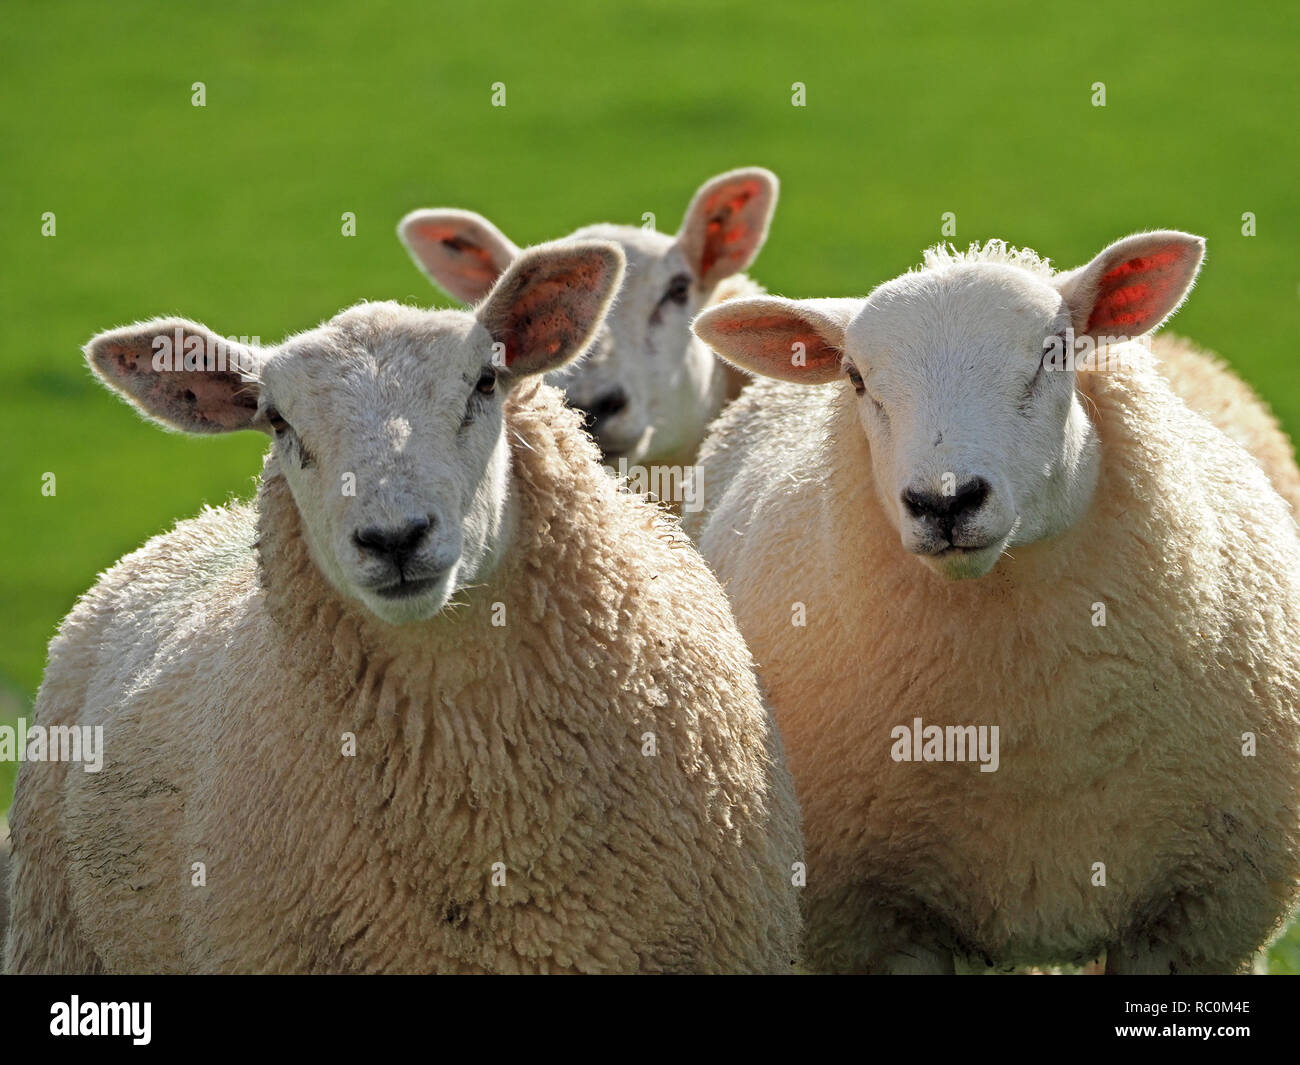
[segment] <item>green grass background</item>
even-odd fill
[[[200,442],[150,428],[91,381],[78,349],[96,331],[146,316],[173,312],[271,342],[364,297],[438,302],[393,236],[396,219],[414,206],[457,205],[484,211],[522,245],[598,220],[638,223],[646,210],[672,231],[694,187],[713,173],[742,164],[766,164],[784,181],[776,222],[755,274],[773,290],[793,295],[860,294],[911,265],[939,237],[942,212],[957,214],[957,243],[997,236],[1032,246],[1062,266],[1084,262],[1109,241],[1140,228],[1179,227],[1208,237],[1208,265],[1176,329],[1219,351],[1270,400],[1293,435],[1300,430],[1297,176],[1295,12],[1273,2],[1130,4],[824,2],[769,4],[675,0],[542,4],[527,0],[472,4],[6,2],[0,26],[0,216],[4,253],[0,288],[3,523],[0,527],[0,718],[17,715],[35,693],[54,626],[101,569],[176,519],[250,490],[263,442],[254,434]],[[1300,935],[1273,951],[1274,971],[1300,971]],[[7,809],[14,767],[0,764],[0,810]],[[507,107],[489,106],[493,82],[506,83]],[[356,212],[357,236],[340,235],[342,212]],[[207,107],[190,106],[194,81],[206,83]],[[45,211],[57,214],[57,237],[40,235]],[[807,107],[791,106],[793,82],[805,83]],[[1090,105],[1096,81],[1106,83],[1107,107]],[[1257,236],[1241,235],[1245,211],[1257,215]],[[43,473],[57,475],[57,495],[40,494]]]

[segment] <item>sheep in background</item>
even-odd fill
[[[780,746],[722,592],[699,557],[648,502],[618,491],[561,395],[537,377],[581,353],[619,283],[623,254],[611,243],[568,243],[523,251],[474,314],[363,303],[269,351],[240,348],[184,320],[156,320],[96,336],[86,355],[103,380],[165,426],[197,433],[256,429],[273,438],[255,504],[205,511],[123,559],[76,605],[56,637],[35,709],[37,723],[102,724],[105,764],[94,774],[59,762],[22,764],[11,817],[14,874],[7,965],[11,972],[450,972],[789,971],[800,929],[792,870],[801,857],[797,808]],[[175,350],[219,351],[226,361],[204,369],[156,364],[159,341],[175,336]]]
[[[697,542],[725,584],[781,728],[803,808],[808,867],[806,960],[828,970],[951,971],[956,957],[1001,966],[1086,961],[1105,952],[1108,972],[1239,972],[1295,906],[1300,871],[1300,540],[1287,507],[1251,456],[1178,398],[1138,343],[1098,348],[1093,369],[1056,366],[1044,353],[1069,339],[1137,336],[1153,330],[1180,304],[1201,264],[1202,240],[1165,231],[1119,240],[1081,269],[1058,275],[1031,253],[993,243],[962,254],[933,249],[922,268],[880,286],[865,300],[742,299],[704,312],[694,328],[717,352],[767,379],[748,386],[717,422],[699,457],[709,495]]]
[[[1158,369],[1183,401],[1247,450],[1261,466],[1275,489],[1289,505],[1293,516],[1300,516],[1300,473],[1291,442],[1267,403],[1218,356],[1181,337],[1163,333],[1152,339],[1152,350],[1158,361]]]
[[[676,237],[627,225],[592,225],[576,231],[568,240],[602,239],[619,243],[629,261],[625,281],[603,329],[585,359],[551,375],[549,380],[563,389],[570,403],[585,413],[587,425],[609,466],[686,466],[692,463],[710,422],[745,381],[692,334],[688,324],[700,309],[740,295],[758,294],[763,290],[742,273],[754,260],[765,241],[778,194],[779,180],[767,169],[747,167],[716,176],[695,192]],[[469,305],[480,300],[520,250],[486,218],[472,212],[452,209],[416,210],[402,219],[397,232],[418,266],[440,287]]]

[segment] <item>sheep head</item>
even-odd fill
[[[624,257],[615,244],[590,242],[545,245],[520,253],[473,314],[459,311],[425,311],[390,303],[362,303],[274,347],[260,348],[225,341],[202,325],[178,319],[157,319],[97,335],[84,349],[93,371],[155,422],[196,434],[251,429],[272,437],[274,453],[267,474],[286,478],[315,564],[341,593],[356,598],[384,621],[397,624],[427,619],[441,611],[457,590],[486,577],[509,544],[509,459],[503,397],[522,380],[557,368],[581,354],[597,331],[622,275]]]
[[[876,493],[905,550],[946,578],[981,577],[992,570],[1006,549],[1056,535],[1079,519],[1091,498],[1098,466],[1098,440],[1076,387],[1076,373],[1105,369],[1094,359],[1157,328],[1181,303],[1200,268],[1204,241],[1180,232],[1157,232],[1121,239],[1080,269],[1057,275],[1031,252],[1010,250],[997,241],[963,254],[937,249],[927,253],[925,267],[880,285],[864,300],[790,300],[771,297],[731,301],[705,311],[693,327],[723,357],[752,372],[808,384],[828,384],[852,395],[869,447]]]
[[[580,409],[607,462],[652,463],[692,456],[723,399],[713,353],[693,335],[688,325],[723,280],[747,268],[765,242],[778,191],[777,177],[763,168],[749,168],[724,173],[705,183],[694,195],[676,237],[647,228],[603,224],[578,230],[568,240],[602,239],[620,244],[628,260],[626,279],[605,326],[585,358],[552,376],[572,406]],[[479,301],[519,251],[487,218],[462,210],[438,209],[414,211],[399,223],[398,234],[423,272],[448,293],[469,304]]]

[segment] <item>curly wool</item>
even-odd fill
[[[219,972],[432,972],[789,971],[800,926],[790,867],[802,857],[797,808],[778,739],[723,595],[702,561],[652,506],[616,490],[597,465],[593,448],[552,387],[521,385],[507,418],[519,519],[515,543],[496,575],[430,623],[390,628],[328,586],[310,561],[287,485],[270,458],[255,506],[206,511],[122,560],[77,605],[54,642],[36,720],[104,724],[106,761],[98,775],[56,763],[23,765],[12,820],[16,862],[10,971]]]
[[[1179,970],[1236,971],[1274,933],[1296,900],[1300,876],[1300,546],[1288,510],[1249,455],[1177,399],[1148,356],[1115,373],[1079,375],[1102,446],[1102,471],[1091,507],[1078,526],[1056,539],[1017,548],[981,581],[943,583],[905,556],[874,494],[867,443],[846,383],[814,389],[760,379],[722,414],[699,459],[711,497],[699,544],[726,586],[782,730],[803,808],[808,864],[806,958],[820,970],[871,968],[895,951],[919,945],[1003,965],[1089,960],[1114,945],[1177,935]],[[917,717],[929,724],[999,725],[1002,764],[990,774],[969,763],[892,761],[890,730]],[[1242,755],[1248,732],[1258,745],[1253,758]],[[802,604],[806,625],[791,624],[795,603]]]

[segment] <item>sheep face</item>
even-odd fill
[[[103,380],[165,426],[195,432],[257,429],[273,439],[266,477],[283,476],[290,489],[312,559],[333,586],[393,625],[424,620],[440,612],[457,591],[485,577],[510,543],[509,464],[504,397],[521,379],[555,369],[580,354],[596,332],[621,278],[623,257],[615,245],[592,242],[542,246],[520,255],[474,314],[456,311],[427,312],[391,303],[363,303],[271,349],[255,349],[225,341],[202,326],[180,320],[156,320],[102,334],[86,346],[87,359]],[[159,358],[160,346],[181,358]]]
[[[609,464],[689,461],[725,397],[726,381],[711,351],[689,330],[692,317],[708,303],[721,281],[747,268],[765,240],[779,185],[771,172],[757,168],[733,171],[716,177],[697,190],[676,237],[630,226],[598,225],[579,230],[567,240],[603,239],[620,244],[628,263],[625,281],[605,327],[585,358],[551,377],[571,405],[583,411],[587,427]],[[476,302],[520,251],[488,220],[468,211],[425,210],[410,213],[399,225],[399,235],[420,267],[433,281],[466,302]]]
[[[457,590],[488,573],[502,547],[508,465],[502,405],[507,383],[493,360],[493,338],[472,316],[454,311],[425,314],[385,303],[357,307],[273,350],[261,368],[258,409],[254,424],[264,424],[272,436],[276,467],[288,481],[315,564],[339,591],[357,598],[382,619],[395,624],[428,618],[441,610]]]
[[[869,443],[876,490],[881,506],[899,531],[903,548],[945,578],[979,577],[989,572],[1007,547],[1049,536],[1070,524],[1087,500],[1096,468],[1092,427],[1076,394],[1071,370],[1049,372],[1043,340],[1064,332],[1071,319],[1056,289],[1015,267],[986,263],[907,275],[876,289],[849,325],[844,337],[842,369],[857,395],[858,414]]]
[[[869,447],[877,497],[906,550],[944,578],[983,577],[1008,548],[1056,536],[1080,518],[1090,501],[1098,466],[1098,441],[1075,386],[1077,372],[1102,372],[1109,364],[1076,361],[1080,337],[1093,354],[1152,331],[1176,308],[1190,288],[1203,256],[1203,240],[1186,234],[1160,231],[1115,242],[1084,267],[1059,275],[1030,252],[1010,252],[998,241],[961,255],[933,248],[924,268],[877,287],[865,301],[754,299],[722,304],[700,315],[693,327],[715,350],[746,370],[810,384],[835,382],[855,404]]]

